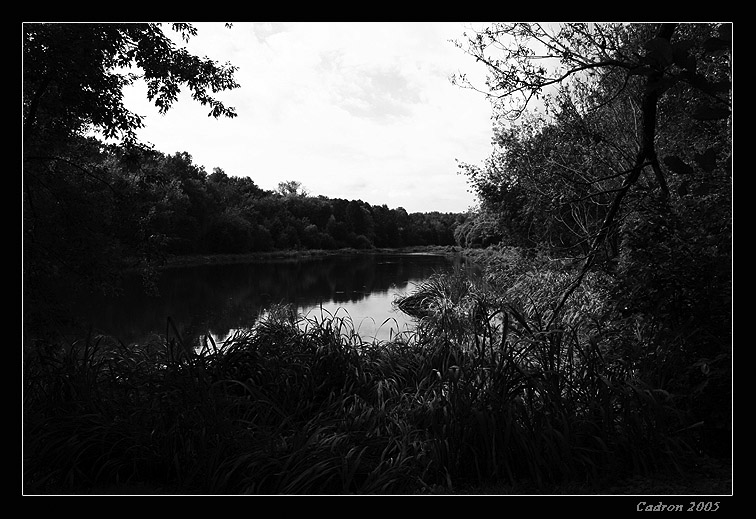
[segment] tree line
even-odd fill
[[[84,139],[81,146],[89,148],[90,157],[80,157],[77,162],[96,174],[96,181],[75,171],[70,175],[61,174],[61,189],[80,194],[74,201],[69,198],[54,200],[35,196],[35,204],[46,217],[57,221],[54,234],[70,242],[70,236],[86,231],[89,236],[97,235],[99,240],[111,237],[113,249],[124,257],[155,259],[172,255],[249,253],[291,249],[392,248],[419,245],[453,245],[455,228],[467,215],[451,213],[409,213],[402,207],[390,208],[361,201],[309,195],[297,180],[281,182],[275,191],[262,189],[249,177],[230,176],[218,167],[211,174],[193,163],[190,153],[180,152],[171,155],[141,146],[104,145],[93,139]],[[73,214],[79,215],[76,221],[70,219]]]

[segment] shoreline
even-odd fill
[[[349,248],[335,249],[301,249],[270,251],[238,254],[200,254],[170,257],[160,268],[164,269],[182,267],[206,265],[222,265],[286,259],[296,260],[339,255],[374,254],[405,254],[456,255],[464,253],[464,249],[457,246],[444,246],[432,245],[430,246],[414,246],[399,248],[382,248],[360,249]]]

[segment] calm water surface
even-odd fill
[[[154,335],[165,335],[169,317],[184,339],[211,335],[216,342],[221,342],[238,330],[252,327],[262,314],[274,304],[290,304],[305,317],[321,321],[323,317],[334,316],[348,318],[358,333],[365,339],[386,340],[412,326],[412,319],[394,308],[392,304],[396,296],[411,292],[416,284],[435,274],[461,268],[471,272],[475,269],[460,257],[419,254],[348,254],[311,258],[265,260],[244,264],[214,265],[174,268],[164,271],[158,284],[159,296],[149,296],[143,293],[138,277],[128,281],[122,295],[116,298],[89,298],[77,304],[77,311],[97,332],[113,336],[126,343],[142,342]]]

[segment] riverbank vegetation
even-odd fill
[[[454,245],[424,245],[393,248],[376,247],[368,249],[342,248],[338,249],[296,249],[238,254],[185,255],[168,257],[164,266],[165,268],[213,264],[225,265],[237,263],[246,263],[258,261],[313,258],[334,255],[346,256],[351,255],[363,255],[367,253],[384,254],[426,254],[442,256],[452,256],[461,254],[463,249]]]
[[[110,63],[97,62],[103,55],[120,55],[128,41],[144,41],[133,53],[168,53],[155,26],[31,24],[25,44],[24,203],[25,326],[55,323],[54,302],[79,283],[113,288],[123,267],[142,267],[146,286],[170,257],[210,257],[215,254],[284,254],[349,247],[356,250],[416,245],[458,248],[484,268],[481,280],[455,274],[430,278],[394,303],[418,322],[415,330],[384,341],[364,342],[346,316],[299,317],[288,307],[272,307],[254,326],[221,343],[187,344],[168,320],[165,335],[150,343],[127,347],[111,337],[91,336],[65,342],[48,333],[24,342],[24,491],[28,493],[87,493],[132,487],[144,493],[233,494],[417,494],[462,492],[491,487],[514,493],[547,493],[558,488],[579,488],[581,493],[605,493],[628,477],[660,473],[682,478],[705,471],[710,459],[730,459],[732,452],[732,203],[731,24],[564,24],[553,34],[537,24],[500,24],[472,36],[459,47],[488,67],[495,119],[495,150],[483,166],[462,166],[481,205],[466,215],[408,214],[403,210],[307,195],[296,182],[283,183],[275,194],[218,170],[209,175],[193,166],[189,154],[169,156],[143,148],[127,137],[134,120],[104,100]],[[79,59],[102,94],[89,99],[87,87],[66,89],[64,70],[51,75],[57,60]],[[504,34],[521,43],[536,39],[563,67],[550,80],[524,45],[508,46]],[[88,122],[127,136],[124,146],[107,147],[82,134]],[[543,99],[543,111],[530,113],[504,102],[520,92],[530,101],[551,85],[564,86]],[[182,81],[153,60],[145,60],[154,81]],[[89,55],[88,47],[63,44],[95,36],[102,52]],[[204,69],[231,89],[227,69]],[[220,105],[218,115],[234,115]]]
[[[558,325],[547,326],[549,315],[531,304],[533,295],[554,298],[554,283],[567,275],[562,269],[539,269],[540,274],[518,274],[506,295],[461,275],[432,278],[395,303],[419,318],[416,331],[385,342],[363,342],[346,315],[303,318],[286,307],[272,308],[254,329],[238,333],[222,346],[208,338],[196,353],[175,332],[156,342],[128,348],[109,337],[90,337],[65,346],[39,344],[27,359],[26,473],[29,492],[117,492],[134,487],[137,493],[226,494],[382,494],[449,493],[487,485],[527,493],[544,493],[567,483],[585,493],[600,493],[630,475],[663,473],[680,478],[695,472],[706,459],[705,427],[692,422],[697,400],[727,390],[726,365],[721,359],[710,363],[706,376],[698,359],[649,359],[637,341],[653,339],[636,317],[618,318],[602,276],[592,276],[581,287]],[[686,366],[667,385],[658,383],[672,368]]]

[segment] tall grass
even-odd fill
[[[684,437],[674,432],[682,428],[686,418],[675,410],[670,393],[647,382],[640,368],[642,356],[637,343],[628,342],[627,321],[618,320],[608,299],[610,279],[598,274],[591,274],[572,296],[565,310],[555,320],[551,312],[573,276],[562,269],[519,272],[502,285],[477,285],[467,278],[435,277],[418,286],[415,292],[397,301],[397,306],[418,317],[418,340],[447,391],[443,392],[447,421],[434,425],[439,453],[443,455],[446,469],[459,479],[483,481],[504,477],[511,482],[526,479],[540,487],[556,482],[598,479],[614,472],[649,470],[676,463],[688,449]]]
[[[679,458],[685,447],[685,418],[675,413],[673,396],[646,382],[638,368],[640,357],[622,324],[606,312],[602,279],[587,280],[560,319],[551,319],[549,303],[567,277],[558,271],[514,276],[508,286],[478,284],[461,275],[435,276],[395,303],[419,320],[415,332],[385,341],[363,341],[348,317],[303,318],[287,307],[274,307],[250,330],[239,332],[220,346],[206,338],[202,349],[188,347],[169,333],[150,344],[128,347],[105,337],[91,337],[64,346],[38,343],[25,360],[25,490],[29,493],[71,493],[117,485],[149,485],[157,492],[228,494],[371,494],[449,492],[460,486],[503,482],[544,489],[559,482],[588,481],[624,471],[647,470]]]

